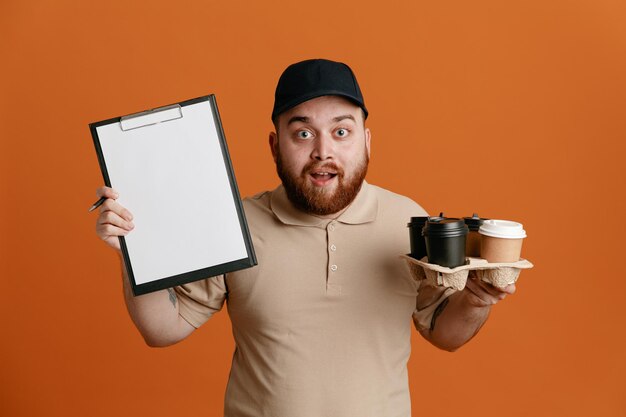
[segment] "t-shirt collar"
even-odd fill
[[[296,208],[289,200],[282,184],[272,192],[270,203],[271,209],[278,219],[285,224],[301,226],[324,227],[333,219],[324,219],[306,213]],[[376,194],[368,183],[364,181],[358,194],[355,199],[345,211],[335,220],[342,223],[351,224],[359,224],[371,222],[376,219],[378,208],[378,203]]]

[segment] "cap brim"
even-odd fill
[[[346,92],[335,90],[321,90],[307,95],[303,95],[296,98],[287,102],[282,106],[274,110],[272,115],[272,119],[274,119],[279,115],[305,102],[318,97],[327,96],[338,96],[346,98],[359,107],[363,110],[366,119],[368,115],[368,112],[364,104],[362,103],[355,97],[345,93]]]

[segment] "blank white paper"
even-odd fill
[[[182,118],[125,131],[121,129],[120,122],[96,127],[111,185],[120,195],[118,202],[133,213],[135,228],[125,238],[135,280],[138,285],[248,257],[242,230],[219,141],[210,102],[204,101],[182,107]]]

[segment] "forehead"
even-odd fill
[[[360,107],[345,98],[338,96],[322,96],[304,102],[285,112],[279,115],[278,120],[279,124],[287,123],[292,117],[307,117],[310,121],[325,122],[330,121],[338,116],[351,115],[355,118],[355,121],[362,121],[363,116]]]

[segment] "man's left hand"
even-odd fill
[[[483,281],[477,277],[474,271],[470,271],[464,292],[465,292],[466,300],[472,305],[478,307],[486,307],[491,306],[502,300],[508,295],[514,293],[516,289],[515,284],[511,284],[503,288],[498,288],[488,283]]]

